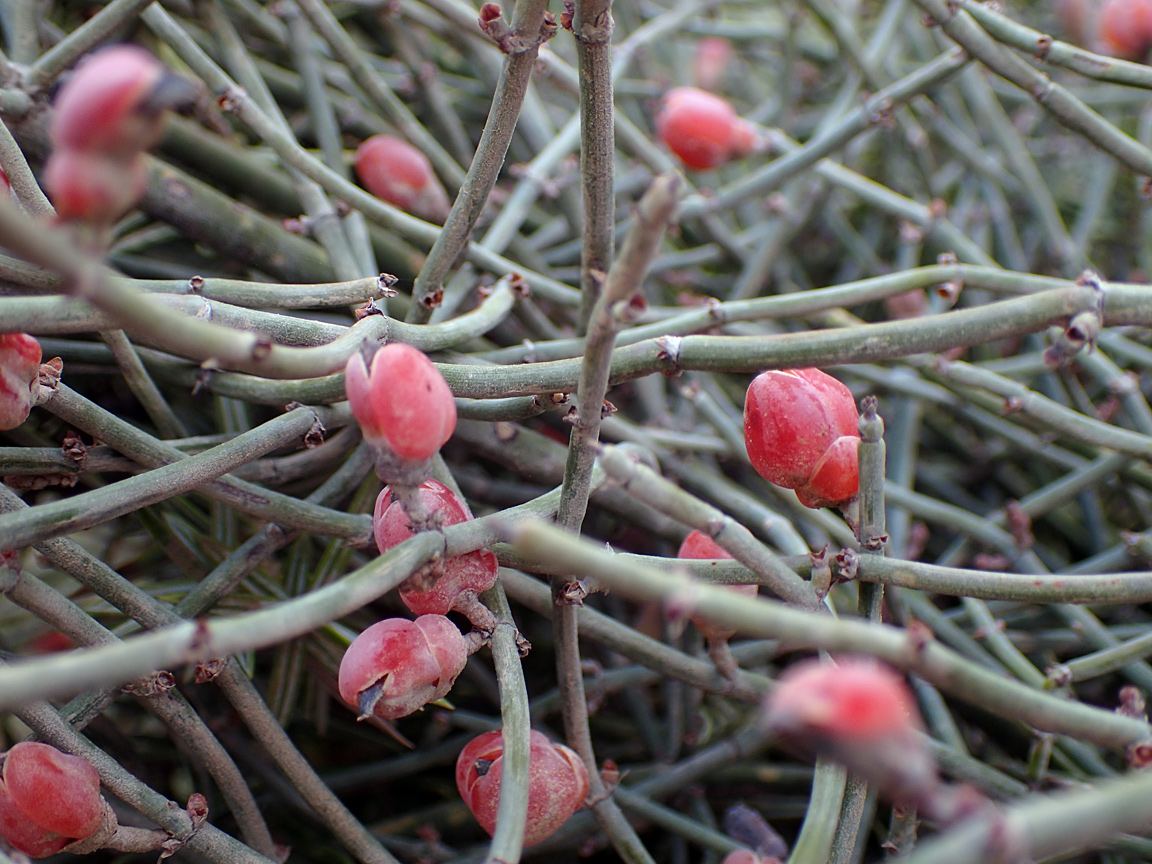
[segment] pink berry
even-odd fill
[[[713,559],[729,559],[733,557],[701,531],[694,530],[684,540],[678,552],[677,558],[702,560]],[[713,623],[697,615],[691,615],[690,619],[705,638],[711,640],[726,640],[735,635],[735,631]],[[727,589],[748,597],[755,597],[759,591],[757,585],[725,585]]]
[[[583,763],[574,751],[564,745],[551,742],[545,735],[534,730],[530,734],[530,753],[528,787],[529,797],[526,828],[523,843],[525,847],[540,843],[552,835],[584,803],[589,787],[588,774]],[[492,731],[481,735],[469,742],[460,753],[456,766],[456,784],[462,798],[482,828],[492,836],[495,830],[501,781],[503,748],[502,731]]]
[[[446,192],[433,170],[431,163],[421,151],[402,139],[381,134],[370,137],[361,144],[355,156],[355,170],[362,183],[375,196],[422,219],[442,223],[447,217],[450,207]]]
[[[770,370],[756,377],[748,388],[745,406],[745,441],[754,469],[769,481],[784,487],[797,489],[802,501],[810,506],[841,504],[855,496],[858,490],[858,470],[854,448],[844,438],[858,439],[859,416],[852,394],[845,385],[818,369],[808,368],[796,370]]]
[[[110,158],[98,151],[62,149],[53,152],[45,167],[44,184],[60,221],[84,221],[98,225],[110,225],[127,212],[143,195],[147,187],[148,169],[142,153],[130,158]]]
[[[694,59],[694,78],[698,87],[705,90],[715,90],[720,83],[733,56],[732,44],[726,39],[719,36],[706,36],[698,43]]]
[[[423,706],[446,695],[465,665],[468,654],[466,641],[454,624],[443,615],[422,615],[414,621],[401,618],[386,619],[367,628],[349,646],[340,664],[338,683],[340,695],[348,704],[360,710],[362,719],[373,714],[384,719],[393,719],[409,715]]]
[[[945,803],[937,793],[938,770],[920,735],[922,725],[913,695],[899,673],[869,658],[846,657],[829,664],[810,659],[793,665],[780,677],[777,687],[770,692],[763,706],[768,729],[812,751],[828,754],[900,800],[907,800],[938,808]]]
[[[434,455],[451,436],[456,424],[456,407],[450,388],[430,360],[418,349],[402,343],[389,343],[377,351],[372,360],[370,373],[360,353],[353,354],[346,367],[345,390],[352,410],[368,443],[377,446],[384,445],[402,460],[423,461]]]
[[[844,657],[831,664],[809,659],[795,664],[779,677],[778,686],[766,697],[765,710],[772,726],[840,739],[866,740],[918,730],[921,725],[914,697],[901,676],[889,667],[868,658]]]
[[[72,76],[60,89],[54,101],[55,112],[50,129],[50,138],[55,149],[98,150],[108,154],[130,155],[146,149],[157,141],[162,131],[162,110],[169,105],[166,99],[158,106],[153,106],[152,99],[171,73],[147,51],[135,45],[118,45],[91,54],[82,59]]]
[[[859,490],[859,471],[858,454],[859,436],[842,436],[834,441],[816,464],[807,483],[796,488],[797,497],[805,506],[816,509],[828,506],[835,506],[854,497]]]
[[[28,418],[38,382],[41,359],[40,345],[33,337],[22,333],[0,333],[0,430],[14,429]]]
[[[490,550],[483,549],[446,559],[443,563],[443,571],[430,587],[421,588],[419,580],[408,580],[399,587],[400,598],[412,612],[419,615],[432,614],[444,615],[457,606],[457,602],[464,592],[480,593],[493,587],[498,577],[498,560]],[[400,502],[393,499],[390,487],[386,487],[377,498],[374,516],[374,533],[381,554],[413,536],[412,526]],[[421,484],[417,492],[430,513],[439,514],[440,524],[445,527],[473,519],[466,504],[438,480],[428,480]]]
[[[76,840],[88,837],[103,825],[106,806],[100,794],[100,780],[95,768],[83,758],[64,753],[49,745],[33,742],[22,742],[15,745],[4,755],[0,779],[0,835],[16,849],[34,858],[51,856]]]
[[[143,192],[147,179],[147,168],[141,154],[162,136],[165,109],[191,104],[196,94],[192,84],[171,72],[143,48],[122,44],[87,55],[56,96],[50,134],[53,151],[45,167],[45,186],[60,218],[82,220],[98,224],[110,224],[133,204]]]
[[[671,90],[665,96],[656,119],[657,133],[666,146],[679,157],[687,168],[698,171],[714,168],[736,157],[745,155],[755,149],[757,137],[753,127],[738,116],[730,103],[720,97],[697,88],[685,87]]]
[[[1105,51],[1113,56],[1135,60],[1143,59],[1152,44],[1152,2],[1148,0],[1105,0],[1099,11],[1099,35]]]

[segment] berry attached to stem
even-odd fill
[[[447,694],[467,661],[468,644],[454,624],[443,615],[422,615],[414,621],[401,618],[386,619],[367,628],[349,646],[340,664],[338,686],[342,698],[359,711],[359,720],[374,715],[387,720],[404,717]]]
[[[529,793],[527,821],[523,845],[527,847],[540,843],[552,835],[584,802],[589,790],[589,780],[585,766],[576,753],[564,745],[551,742],[544,734],[533,730],[530,734]],[[469,742],[460,753],[456,766],[456,784],[462,798],[482,828],[490,835],[494,834],[500,794],[503,748],[502,731],[492,731],[481,735]]]
[[[795,489],[802,503],[813,508],[832,506],[847,507],[858,493],[859,475],[857,451],[859,414],[851,393],[845,385],[817,368],[793,370],[770,370],[756,377],[748,388],[744,413],[745,442],[753,467],[767,480],[783,487]]]
[[[494,616],[478,599],[479,594],[493,587],[498,577],[498,560],[490,550],[482,549],[437,562],[435,571],[417,574],[402,583],[399,590],[402,601],[411,611],[419,615],[431,614],[445,615],[453,609],[467,616],[477,630],[489,636],[497,624]],[[415,531],[404,504],[392,498],[392,487],[386,487],[377,498],[373,522],[375,538],[381,554],[413,536]],[[438,528],[462,523],[473,518],[465,502],[439,481],[429,480],[421,484],[417,491],[423,511],[430,515]]]
[[[28,418],[38,383],[42,349],[36,339],[24,333],[0,333],[0,431],[17,428]]]
[[[431,361],[418,349],[402,343],[390,343],[377,350],[368,367],[361,353],[355,353],[348,361],[345,372],[345,388],[350,406],[368,444],[375,450],[377,474],[387,482],[415,487],[427,476],[427,463],[451,436],[456,424],[456,408],[451,390]],[[397,490],[398,497],[404,498],[402,491]]]
[[[100,781],[96,769],[88,762],[80,757],[64,753],[49,745],[35,742],[20,742],[0,756],[0,835],[14,848],[33,858],[46,857],[55,854],[77,840],[88,838],[104,826],[107,819],[115,820],[100,793]]]
[[[50,132],[53,151],[45,166],[44,184],[61,220],[83,222],[99,229],[106,229],[138,200],[146,187],[148,170],[142,154],[162,137],[165,109],[191,105],[197,93],[190,82],[172,73],[143,48],[131,45],[118,45],[98,51],[85,57],[54,100],[55,111]]]

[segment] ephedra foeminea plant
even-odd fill
[[[44,5],[42,21],[14,9],[3,56],[0,228],[0,643],[1,853],[149,856],[185,848],[202,860],[513,861],[547,855],[626,861],[1041,860],[1075,850],[1137,861],[1150,857],[1146,643],[1152,440],[1147,92],[1139,10],[1126,28],[1117,2],[1002,11],[975,4],[676,4],[407,2],[388,6],[296,4]],[[37,810],[8,778],[30,751],[80,784],[66,824]]]

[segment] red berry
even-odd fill
[[[420,218],[439,223],[445,221],[450,208],[448,197],[426,156],[419,150],[404,140],[381,134],[369,138],[360,145],[355,156],[355,170],[363,185],[375,196]]]
[[[466,641],[454,624],[442,615],[424,615],[413,621],[400,618],[387,619],[367,628],[349,645],[340,664],[338,684],[340,695],[347,703],[361,711],[361,718],[374,714],[380,718],[391,719],[407,716],[428,703],[441,698],[449,691],[466,663],[468,653]]]
[[[698,560],[717,559],[729,559],[733,557],[707,535],[695,529],[684,540],[678,552],[677,558]],[[719,626],[697,615],[691,615],[690,619],[705,638],[711,640],[726,640],[732,637],[736,631]],[[730,590],[745,596],[752,597],[757,595],[759,588],[755,585],[724,585]]]
[[[530,733],[529,796],[526,828],[523,843],[525,847],[540,843],[552,835],[583,803],[588,794],[589,784],[586,768],[576,753],[564,745],[551,742],[545,735],[534,730]],[[456,766],[456,784],[462,798],[480,825],[490,835],[494,834],[499,801],[503,750],[502,731],[492,731],[481,735],[469,742],[460,753]]]
[[[478,594],[493,587],[498,577],[498,560],[492,551],[483,549],[446,559],[443,563],[443,571],[431,586],[421,589],[417,580],[408,580],[400,586],[399,592],[402,600],[413,613],[445,615],[455,607],[460,596],[467,590]],[[393,500],[390,486],[384,488],[376,502],[373,525],[377,545],[381,554],[413,536],[413,531],[407,515],[399,501]],[[473,519],[466,504],[438,480],[428,480],[421,484],[417,492],[430,513],[439,514],[440,525],[445,527]]]
[[[53,152],[46,165],[43,182],[60,221],[84,221],[100,225],[110,225],[130,209],[143,195],[147,186],[148,169],[142,153],[126,159],[110,158],[98,151],[63,149]]]
[[[422,461],[432,457],[451,436],[456,424],[456,407],[450,388],[430,360],[418,349],[402,343],[390,343],[378,350],[372,360],[370,373],[361,354],[355,352],[346,365],[345,390],[352,410],[368,443],[377,446],[385,445],[396,456],[403,460]]]
[[[859,487],[858,447],[860,439],[855,436],[843,436],[835,440],[816,464],[807,483],[796,488],[797,497],[805,506],[816,509],[827,506],[834,506],[851,499],[857,494]]]
[[[859,488],[854,449],[841,438],[858,438],[859,415],[852,394],[845,385],[818,369],[809,368],[796,370],[772,370],[755,377],[748,390],[745,406],[745,440],[750,460],[759,474],[777,485],[796,489],[809,506],[843,502],[853,497]]]
[[[33,337],[22,333],[0,333],[0,430],[14,429],[28,418],[38,382],[41,359],[40,345]]]
[[[778,685],[767,697],[765,708],[770,724],[775,728],[840,739],[866,740],[918,730],[921,725],[914,697],[901,676],[892,669],[869,658],[843,657],[832,663],[810,660],[794,664],[779,678]]]
[[[921,737],[922,724],[912,693],[899,673],[869,658],[847,657],[830,664],[811,659],[794,665],[783,674],[765,701],[765,716],[769,730],[817,753],[824,753],[865,777],[899,800],[907,800],[943,813],[942,806],[948,803],[938,795],[939,778],[936,766]]]
[[[119,45],[86,56],[55,98],[50,137],[53,149],[45,169],[45,186],[60,218],[108,224],[124,213],[142,195],[147,179],[147,167],[140,155],[162,136],[165,108],[191,104],[196,94],[191,84],[168,70],[148,52],[136,45]]]
[[[1146,55],[1152,43],[1152,0],[1106,0],[1099,11],[1100,22],[1099,35],[1105,51],[1114,56],[1130,59],[1141,59]]]
[[[679,157],[686,167],[693,170],[708,170],[754,150],[757,136],[753,127],[738,116],[730,103],[720,97],[697,88],[685,87],[671,90],[666,95],[656,119],[657,133],[668,148]]]
[[[64,753],[49,745],[33,742],[22,742],[13,746],[4,756],[0,780],[0,835],[15,848],[32,857],[46,857],[59,851],[74,841],[88,837],[103,825],[106,806],[99,792],[100,782],[96,769],[83,758]]]

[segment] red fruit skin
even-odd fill
[[[770,370],[756,377],[747,392],[744,414],[745,441],[753,467],[766,479],[785,488],[795,488],[806,485],[821,458],[836,439],[846,436],[858,436],[857,426],[859,417],[853,397],[845,385],[818,369],[808,368],[795,370]]]
[[[368,138],[359,146],[355,158],[355,170],[363,185],[375,196],[422,219],[442,223],[447,217],[450,207],[447,195],[435,174],[430,162],[421,151],[402,139],[382,134]]]
[[[430,360],[418,349],[402,343],[389,343],[375,353],[369,372],[360,353],[353,354],[345,369],[345,388],[350,406],[368,444],[385,445],[397,456],[404,460],[423,461],[434,455],[451,436],[456,424],[456,407],[450,388]]]
[[[54,101],[55,109],[49,133],[53,151],[45,166],[44,184],[61,220],[82,220],[99,225],[109,225],[139,200],[146,187],[148,172],[142,152],[158,141],[163,132],[164,108],[190,103],[196,93],[190,83],[172,73],[143,48],[131,45],[120,45],[95,52],[82,59],[71,78],[61,88]]]
[[[1099,34],[1104,50],[1113,56],[1135,60],[1144,58],[1152,44],[1152,3],[1147,0],[1105,0],[1099,11]]]
[[[922,725],[913,695],[900,674],[870,658],[846,657],[834,664],[811,660],[792,665],[782,676],[763,704],[768,730],[781,735],[812,751],[828,754],[898,800],[907,800],[931,807],[938,782],[937,766],[921,739]]]
[[[443,563],[443,571],[431,587],[421,590],[414,587],[414,580],[408,580],[399,587],[400,597],[407,607],[417,615],[432,614],[447,615],[463,592],[472,591],[478,594],[494,586],[498,577],[498,559],[491,551],[483,549],[446,559]],[[373,523],[375,539],[381,554],[413,536],[412,527],[400,502],[393,499],[390,487],[385,487],[376,501]],[[431,479],[421,484],[418,493],[430,512],[439,514],[445,527],[473,519],[465,503],[439,481]]]
[[[118,45],[90,54],[81,61],[72,77],[61,87],[54,101],[55,112],[49,135],[54,149],[98,150],[106,154],[125,156],[142,151],[156,142],[162,133],[161,112],[145,108],[147,101],[169,71],[145,49],[132,45]]]
[[[806,484],[796,488],[797,497],[805,506],[815,509],[843,504],[856,496],[859,490],[858,436],[844,436],[835,440],[816,464],[811,476]]]
[[[387,676],[391,676],[374,710],[375,715],[384,719],[395,719],[409,715],[428,703],[441,698],[448,693],[467,661],[467,645],[461,633],[450,620],[440,615],[424,615],[413,621],[400,618],[387,619],[367,628],[350,644],[340,664],[338,686],[341,697],[350,705],[358,709],[360,693]]]
[[[0,430],[8,430],[20,426],[29,416],[36,387],[38,383],[41,352],[39,343],[31,336],[21,333],[0,333]]]
[[[762,864],[762,859],[753,851],[746,849],[737,849],[727,854],[721,864]]]
[[[698,42],[693,65],[694,77],[697,87],[706,90],[715,90],[723,78],[728,65],[734,53],[730,42],[721,36],[706,36]]]
[[[732,556],[700,530],[694,530],[684,540],[676,556],[681,559],[707,560],[712,559],[731,559]],[[705,638],[711,640],[725,640],[731,638],[736,631],[717,625],[698,615],[691,615],[690,619]],[[744,596],[755,597],[759,591],[757,585],[725,585],[724,587]]]
[[[530,734],[529,797],[526,827],[523,843],[524,847],[533,846],[547,839],[582,805],[588,794],[589,784],[586,768],[576,753],[564,745],[551,742],[544,734],[533,730]],[[502,731],[493,731],[477,736],[462,749],[456,765],[456,782],[459,793],[479,824],[490,836],[494,833],[499,802],[503,752]]]
[[[85,221],[102,225],[111,224],[130,209],[143,195],[147,186],[148,170],[142,153],[126,159],[110,158],[98,151],[63,149],[53,152],[45,167],[44,182],[58,219],[65,221]]]
[[[794,664],[779,678],[777,687],[770,692],[765,703],[765,710],[771,726],[832,738],[866,741],[894,735],[902,736],[922,729],[915,700],[903,677],[887,666],[867,658],[843,657],[832,663],[810,660]]]
[[[33,742],[22,742],[15,745],[4,755],[0,786],[0,833],[12,846],[33,857],[44,857],[53,854],[75,840],[88,837],[103,824],[105,805],[99,791],[100,783],[96,769],[83,758],[64,753],[49,745]]]
[[[685,87],[672,89],[666,94],[656,118],[657,133],[666,146],[691,170],[708,170],[751,151],[756,144],[756,135],[751,125],[739,118],[731,104],[722,98],[697,88]]]

